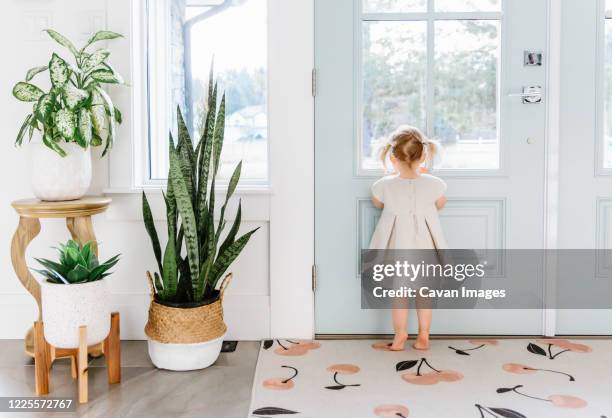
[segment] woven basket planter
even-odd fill
[[[225,290],[233,275],[229,274],[223,280],[221,287],[217,295],[210,299],[194,306],[178,307],[171,306],[157,302],[152,298],[149,310],[148,321],[144,330],[149,339],[149,353],[152,361],[159,368],[171,370],[193,370],[200,369],[210,366],[218,357],[227,328],[223,319],[223,310],[222,303]]]

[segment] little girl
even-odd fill
[[[416,127],[402,126],[392,134],[387,145],[383,148],[381,157],[385,166],[388,158],[393,166],[394,173],[379,180],[372,186],[373,204],[383,211],[370,243],[370,249],[448,249],[440,224],[438,213],[446,204],[445,192],[446,184],[439,178],[426,174],[422,174],[422,166],[433,158],[439,147],[437,143],[427,139]],[[391,310],[395,335],[393,343],[389,345],[390,350],[402,351],[408,338],[407,329],[408,310],[406,301],[402,301],[401,305]],[[431,308],[418,308],[422,305],[417,297],[418,335],[413,347],[419,350],[427,350],[429,346],[429,335],[432,312]]]

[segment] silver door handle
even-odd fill
[[[542,86],[525,86],[522,93],[512,93],[508,94],[508,97],[519,97],[523,99],[523,104],[536,104],[542,102]]]

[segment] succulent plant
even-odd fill
[[[102,279],[112,273],[107,272],[119,261],[120,254],[115,256],[103,263],[99,263],[98,259],[93,249],[93,242],[88,242],[82,246],[77,242],[73,240],[69,240],[66,244],[60,244],[58,249],[59,255],[59,262],[38,258],[34,259],[43,266],[46,270],[34,270],[44,276],[48,282],[59,284],[75,284],[93,282]]]
[[[54,53],[47,65],[35,67],[27,71],[25,80],[15,84],[12,93],[20,101],[33,103],[32,112],[25,117],[17,136],[16,145],[21,145],[27,134],[31,140],[34,130],[40,131],[45,145],[63,157],[67,154],[60,144],[64,142],[73,142],[85,149],[89,146],[104,146],[103,156],[112,146],[115,135],[115,123],[121,123],[122,119],[121,112],[114,106],[110,97],[101,87],[105,84],[123,84],[123,79],[107,61],[111,51],[104,48],[89,50],[92,46],[100,41],[116,39],[123,35],[109,31],[100,31],[91,36],[85,45],[78,50],[71,41],[56,31],[48,29],[44,31],[54,40],[72,53],[74,64]],[[30,82],[36,75],[49,70],[51,89],[47,92]]]
[[[171,134],[169,142],[169,152],[170,166],[166,193],[164,194],[169,238],[162,256],[161,247],[148,200],[143,191],[142,202],[144,223],[151,240],[159,271],[154,273],[153,285],[157,300],[179,303],[200,302],[213,296],[218,282],[231,263],[235,260],[258,228],[236,238],[241,222],[241,204],[239,203],[235,220],[225,239],[221,241],[221,235],[226,225],[225,217],[227,205],[237,186],[240,176],[242,163],[238,164],[230,178],[224,203],[221,208],[219,222],[215,223],[215,186],[223,144],[225,121],[225,98],[224,94],[217,111],[217,87],[211,70],[208,91],[208,109],[202,135],[195,148],[180,109],[177,109],[178,139],[176,147]],[[185,246],[185,252],[183,257],[183,242]]]

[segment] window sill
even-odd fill
[[[165,187],[160,185],[161,186],[148,186],[129,188],[110,188],[104,189],[103,193],[106,195],[127,195],[136,194],[140,195],[144,191],[153,194],[160,194]],[[240,186],[236,188],[234,195],[273,195],[273,190],[268,186],[262,185],[260,186]],[[224,194],[227,190],[227,186],[220,186],[215,188],[216,194]]]

